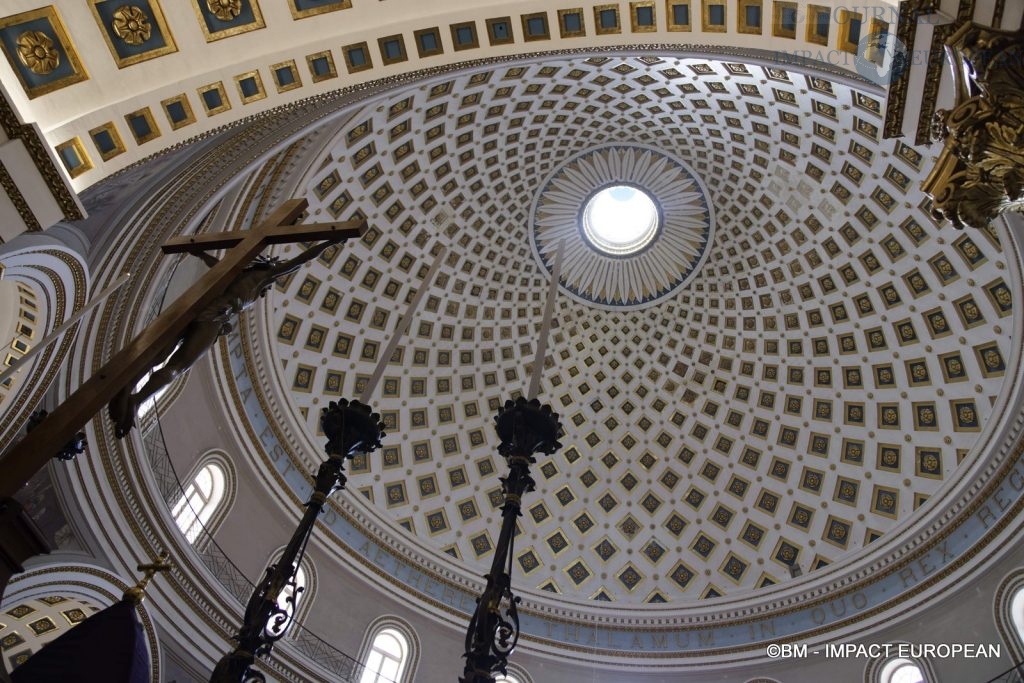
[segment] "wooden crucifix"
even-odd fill
[[[222,260],[206,259],[212,266],[195,284],[169,306],[143,331],[105,364],[0,460],[0,500],[11,497],[40,469],[97,413],[118,396],[127,393],[132,405],[139,396],[131,393],[135,383],[150,369],[162,362],[200,316],[216,308],[233,285],[237,287],[254,258],[269,244],[325,240],[327,243],[306,251],[305,256],[312,258],[328,246],[349,238],[362,236],[367,228],[365,220],[315,224],[294,225],[307,206],[306,199],[294,199],[284,203],[259,225],[251,230],[178,238],[163,246],[164,253],[198,253],[224,248],[227,252]],[[287,268],[295,269],[309,258],[299,262],[294,259],[276,272],[277,277],[284,275]],[[269,284],[247,282],[257,289],[257,297]],[[240,310],[248,307],[241,301],[235,308]],[[211,344],[217,339],[215,335],[207,341]]]

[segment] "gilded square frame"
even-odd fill
[[[702,20],[702,30],[705,32],[728,32],[728,4],[726,0],[701,0]],[[720,25],[711,23],[711,7],[715,5],[719,5],[723,7],[723,21]]]
[[[332,54],[330,50],[323,51],[306,55],[307,66],[309,70],[312,82],[316,83],[338,77],[336,65]],[[330,71],[326,74],[317,74],[314,69],[313,63],[317,60],[322,58],[326,60]]]
[[[475,21],[470,21],[450,24],[450,30],[452,39],[453,49],[456,51],[479,48],[479,35],[477,30]],[[469,44],[459,44],[457,37],[458,31],[464,28],[468,28],[472,31],[473,39]]]
[[[124,116],[128,128],[136,142],[137,146],[162,136],[149,107],[144,107],[140,109],[129,113]],[[134,129],[131,125],[131,116],[142,116],[146,121],[150,129],[150,133],[144,136],[140,137],[136,135]]]
[[[342,54],[348,72],[351,73],[372,69],[373,67],[372,56],[368,47],[368,42],[364,42],[347,45],[342,48]],[[353,64],[349,56],[349,52],[361,48],[366,58],[366,64],[358,65]]]
[[[797,24],[799,23],[799,11],[797,3],[787,0],[773,0],[772,19],[772,36],[791,39],[795,39],[797,31],[796,25],[791,29],[786,29],[783,25],[783,12],[787,9],[793,10],[796,14]]]
[[[529,42],[545,40],[549,40],[551,37],[550,25],[546,11],[542,11],[520,15],[523,34],[523,38],[525,42]],[[539,35],[531,35],[528,30],[529,22],[534,19],[543,19],[545,30],[543,34]]]
[[[247,3],[253,17],[253,21],[247,23],[229,27],[218,31],[211,31],[205,19],[203,11],[200,4],[205,0],[192,0],[193,7],[197,20],[204,35],[206,42],[212,42],[255,30],[265,28],[266,24],[259,7],[258,0],[240,0],[243,5]]]
[[[515,39],[513,31],[513,26],[510,16],[491,18],[485,21],[488,35],[490,46],[515,43]],[[495,26],[502,23],[507,24],[509,28],[509,36],[506,38],[499,38],[495,33]]]
[[[286,60],[286,61],[273,64],[269,67],[271,75],[278,93],[286,92],[294,89],[301,88],[303,84],[295,60]],[[289,84],[281,84],[278,75],[278,71],[283,68],[289,68],[294,78],[293,82]]]
[[[432,28],[422,29],[414,31],[414,41],[416,45],[417,53],[420,58],[434,56],[445,53],[442,41],[439,27],[430,27]],[[436,39],[436,47],[432,49],[424,49],[420,41],[421,37],[432,33]]]
[[[738,0],[737,17],[737,32],[745,34],[763,35],[764,26],[764,9],[762,0]],[[748,7],[759,7],[761,22],[759,26],[753,26],[748,24],[746,14]]]
[[[352,0],[342,0],[317,7],[304,9],[300,9],[297,5],[297,0],[288,0],[288,6],[294,20],[302,19],[327,13],[352,8]]]
[[[94,168],[92,161],[85,149],[80,137],[76,136],[71,139],[59,144],[55,147],[55,151],[64,169],[72,179],[76,178],[81,175]],[[63,160],[62,151],[69,148],[74,150],[80,161],[80,165],[74,169],[69,169]]]
[[[666,0],[665,6],[667,30],[674,32],[687,31],[692,31],[692,5],[694,0]],[[674,13],[674,8],[678,6],[685,6],[688,8],[687,13],[688,23],[676,23],[673,21]]]
[[[889,32],[889,23],[882,20],[876,17],[871,17],[869,24],[869,39],[864,52],[864,58],[877,65],[881,66],[884,61],[885,55],[884,50],[880,50],[878,45],[879,37],[884,34],[891,39],[896,38]]]
[[[622,29],[621,14],[618,4],[594,5],[594,10],[595,32],[599,35],[620,34]],[[600,18],[603,11],[614,11],[616,19],[616,26],[613,28],[602,27]]]
[[[586,35],[586,28],[583,14],[583,10],[580,6],[576,8],[558,9],[558,19],[560,35],[561,38],[581,37]],[[565,24],[565,16],[573,14],[578,14],[580,19],[580,29],[575,31],[568,30]]]
[[[175,41],[159,4],[158,0],[146,0],[146,5],[150,12],[165,41],[165,46],[138,54],[125,57],[120,56],[116,47],[111,38],[110,32],[105,25],[98,9],[98,5],[111,0],[89,0],[89,6],[103,36],[111,55],[119,69],[152,59],[174,53],[178,51]],[[136,7],[133,5],[126,5],[125,7]]]
[[[231,109],[231,105],[222,81],[218,81],[195,89],[198,95],[201,103],[207,116],[213,116]],[[221,98],[221,104],[213,108],[207,108],[205,97],[204,99],[203,94],[210,91],[218,91]]]
[[[404,35],[400,33],[377,38],[378,48],[382,62],[385,66],[404,62],[408,60],[408,52],[405,44]],[[400,49],[400,56],[389,58],[386,53],[385,48],[386,43],[397,39]]]
[[[850,38],[850,24],[851,20],[856,19],[861,23],[862,31],[861,39],[865,27],[864,16],[860,13],[854,12],[844,9],[840,9],[838,13],[838,40],[837,45],[838,49],[849,53],[856,54],[859,42],[852,42]]]
[[[829,38],[828,36],[822,37],[817,34],[815,30],[818,15],[824,13],[828,15],[831,30],[831,9],[820,5],[808,4],[807,11],[805,33],[805,38],[807,42],[820,45],[827,46]],[[839,10],[844,13],[847,10]]]
[[[107,161],[126,151],[124,143],[113,122],[109,121],[88,131],[88,135],[96,147],[102,161]],[[104,153],[99,148],[95,141],[95,135],[102,132],[107,132],[116,147],[113,151]]]
[[[267,93],[258,69],[234,76],[234,81],[239,97],[243,104],[248,104],[266,98]],[[247,97],[242,90],[242,81],[253,77],[257,87],[257,93]]]
[[[26,81],[16,57],[4,50],[6,56],[28,97],[32,99],[88,79],[88,74],[79,57],[56,8],[52,5],[46,7],[0,18],[0,30],[39,19],[46,19],[65,54],[72,71],[69,75],[48,83],[32,86]]]
[[[194,112],[186,95],[183,93],[176,96],[162,100],[160,104],[164,112],[173,131],[196,122],[196,118]],[[187,116],[185,120],[176,123],[172,119],[168,110],[168,106],[177,102],[181,104]]]
[[[629,3],[631,26],[631,31],[634,33],[657,32],[658,28],[657,23],[657,12],[655,0],[637,0]],[[642,8],[650,8],[651,10],[654,23],[648,26],[639,24],[638,17],[638,10]]]

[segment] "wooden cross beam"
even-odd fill
[[[296,225],[282,225],[268,229],[264,234],[264,245],[288,243],[299,241],[318,241],[338,238],[339,231],[356,231],[348,236],[360,236],[365,232],[366,220],[354,220],[341,222],[310,224],[301,224],[302,234],[301,238],[296,238]],[[227,231],[218,233],[211,233],[173,238],[164,244],[161,249],[164,254],[185,253],[196,253],[205,251],[234,248],[250,235],[252,231]]]
[[[0,500],[11,497],[98,413],[123,389],[162,359],[158,357],[172,341],[177,339],[197,314],[207,308],[269,243],[361,237],[367,229],[365,221],[305,226],[294,224],[307,206],[306,199],[293,199],[283,204],[258,226],[248,231],[229,232],[222,236],[180,238],[170,242],[172,250],[192,252],[232,245],[221,260],[206,273],[189,289],[170,305],[132,341],[115,355],[0,460]]]

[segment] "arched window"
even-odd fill
[[[1016,663],[1024,662],[1024,569],[1016,569],[1009,574],[1000,582],[995,595],[995,620],[998,632],[1010,653],[1012,660]]]
[[[903,657],[880,658],[870,661],[867,666],[865,680],[869,683],[934,683],[936,679],[935,673],[928,659],[913,656],[909,657]]]
[[[880,674],[880,683],[925,683],[924,676],[919,666],[914,662],[908,659],[900,658],[896,658],[886,662],[882,667]]]
[[[363,671],[358,679],[359,683],[409,683],[414,680],[419,658],[419,642],[415,633],[407,623],[397,617],[387,616],[378,618],[372,622],[365,633],[359,659],[363,666]]]
[[[1010,609],[1011,619],[1018,642],[1024,643],[1024,586],[1017,589],[1010,603]]]
[[[184,489],[183,495],[171,509],[175,522],[190,544],[194,544],[205,527],[224,500],[226,489],[226,478],[224,470],[216,462],[211,462],[201,467]]]
[[[217,528],[227,515],[234,498],[235,480],[233,468],[225,453],[218,450],[212,450],[199,457],[189,475],[182,479],[182,487],[177,498],[169,498],[172,518],[189,543],[198,549],[202,549],[215,533]]]
[[[359,683],[387,683],[400,680],[407,661],[408,645],[403,635],[395,629],[385,628],[377,633],[372,643],[364,665],[364,670]]]

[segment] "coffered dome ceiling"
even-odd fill
[[[361,241],[330,250],[268,295],[260,319],[263,353],[274,358],[268,380],[304,429],[310,467],[323,440],[316,419],[329,399],[360,395],[416,288],[429,288],[371,400],[389,427],[383,452],[352,462],[348,487],[368,498],[377,514],[482,574],[494,550],[503,463],[496,450],[493,417],[502,401],[526,389],[549,280],[548,231],[568,238],[568,252],[540,397],[562,415],[564,449],[536,465],[537,492],[526,496],[515,549],[515,584],[580,600],[675,603],[758,589],[842,561],[909,520],[935,495],[952,490],[990,420],[1010,359],[1011,279],[994,231],[962,233],[932,223],[918,187],[930,163],[923,150],[880,138],[881,101],[847,84],[761,66],[693,58],[585,56],[495,66],[403,88],[356,110],[304,182],[314,220],[365,216],[372,228]],[[603,256],[586,244],[571,215],[606,181],[639,187],[660,203],[662,224],[648,247],[634,255]],[[424,283],[434,253],[447,249],[439,275]],[[584,278],[586,262],[618,279]]]

